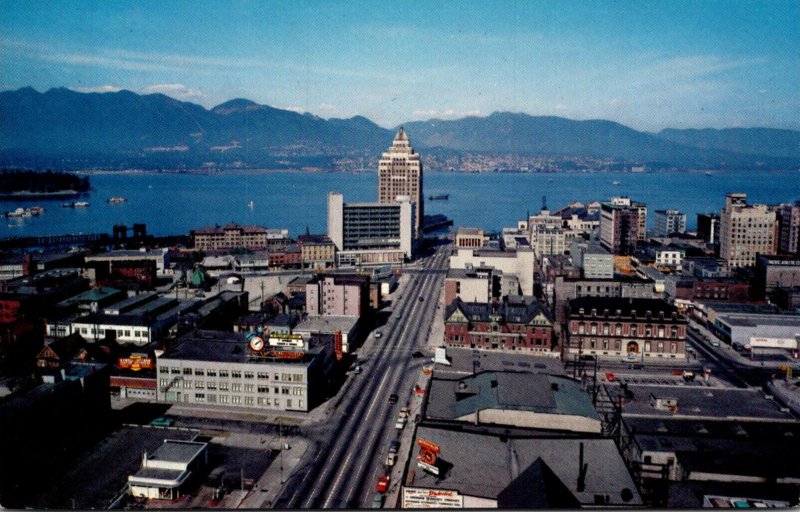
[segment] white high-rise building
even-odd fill
[[[424,209],[423,182],[422,175],[423,167],[419,154],[414,151],[410,144],[407,136],[402,127],[398,131],[388,151],[384,152],[379,162],[378,189],[378,202],[384,204],[396,202],[398,196],[407,196],[415,205],[415,236],[419,236],[423,220]]]
[[[666,237],[676,233],[685,233],[686,217],[687,215],[677,210],[655,210],[655,217],[653,235],[659,237]]]

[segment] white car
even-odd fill
[[[376,331],[374,334],[374,338],[378,339],[382,337],[382,332],[380,331]]]
[[[711,340],[711,345],[714,347],[720,347],[720,345],[719,341],[713,340],[712,342]]]

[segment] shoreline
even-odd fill
[[[79,197],[83,195],[91,193],[88,191],[82,192],[73,190],[64,190],[66,191],[48,192],[34,192],[24,191],[9,193],[0,193],[0,200],[27,199],[42,199],[65,198]]]
[[[136,169],[108,170],[96,169],[77,171],[67,171],[75,174],[88,175],[107,175],[111,174],[153,176],[164,175],[218,176],[225,175],[318,174],[346,175],[377,174],[377,169],[351,170],[336,170],[316,168],[307,168],[303,169],[220,169],[210,170],[206,169],[186,170],[152,170]],[[767,169],[733,170],[683,169],[650,170],[642,172],[635,172],[627,170],[588,170],[584,169],[576,170],[541,171],[507,170],[483,171],[461,170],[438,170],[428,169],[425,173],[464,175],[490,174],[497,175],[515,175],[519,174],[552,176],[557,175],[569,175],[598,174],[621,175],[660,174],[709,174],[710,177],[723,176],[728,173],[743,172],[748,172],[761,174],[798,172],[800,169]],[[74,192],[75,196],[89,192]]]

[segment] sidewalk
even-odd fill
[[[241,498],[234,508],[252,509],[261,508],[271,508],[273,503],[282,489],[283,485],[294,470],[308,449],[308,443],[303,438],[293,437],[283,438],[284,446],[281,446],[279,439],[275,437],[268,446],[272,449],[277,449],[282,452],[276,458],[247,494]],[[290,449],[284,449],[287,444]]]

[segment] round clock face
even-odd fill
[[[255,351],[261,351],[264,347],[264,340],[260,337],[256,336],[251,339],[249,343],[251,349]]]

